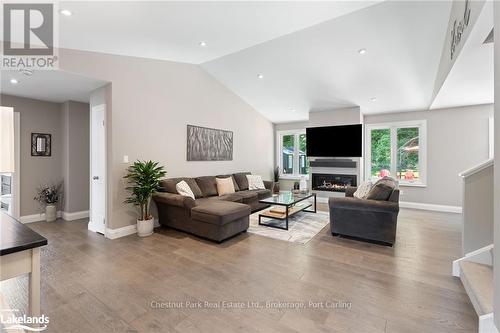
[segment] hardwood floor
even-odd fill
[[[451,276],[451,262],[460,256],[460,215],[402,210],[398,224],[397,244],[392,248],[332,237],[327,226],[315,238],[305,245],[280,241],[246,233],[219,245],[167,229],[158,230],[152,237],[140,238],[134,235],[110,241],[86,230],[86,221],[44,223],[31,223],[31,227],[49,239],[49,245],[42,250],[42,312],[50,317],[49,332],[340,332],[369,333],[386,332],[477,332],[477,317],[458,279]],[[1,286],[4,297],[13,307],[26,311],[27,277],[4,281]],[[212,305],[218,302],[261,302],[261,307],[245,308],[210,308],[202,306],[206,300]],[[303,302],[304,308],[265,307],[266,302]],[[183,308],[167,308],[170,302],[175,306],[182,304]],[[186,308],[186,302],[191,302],[193,308]]]

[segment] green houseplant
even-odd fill
[[[63,186],[63,182],[59,182],[61,183],[48,185],[44,184],[39,186],[36,191],[36,195],[33,199],[38,202],[40,206],[40,210],[45,212],[45,217],[47,222],[52,222],[56,220],[57,216],[57,205],[62,198]]]
[[[126,189],[131,194],[124,202],[139,207],[140,216],[137,220],[137,228],[139,236],[148,236],[153,233],[154,221],[153,217],[150,213],[150,204],[152,196],[159,188],[160,180],[167,174],[163,166],[159,166],[159,162],[147,161],[141,161],[139,160],[135,162],[128,168],[127,173],[124,177],[127,181],[128,185]]]

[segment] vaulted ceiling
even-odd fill
[[[60,3],[60,9],[71,10],[72,16],[59,15],[61,47],[198,64],[274,123],[307,120],[309,112],[359,106],[364,114],[421,110],[451,106],[493,102],[493,46],[481,44],[492,28],[491,6],[486,5],[476,26],[435,101],[432,95],[452,5],[451,1],[293,1],[215,2],[101,1],[97,2],[67,1]],[[42,92],[31,84],[24,87],[23,95],[29,94],[29,86],[35,95]],[[9,86],[3,79],[2,90],[22,89]],[[87,81],[80,84],[75,81],[76,92],[86,84],[95,85]],[[82,90],[80,98],[87,98]]]

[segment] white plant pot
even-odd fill
[[[138,236],[143,237],[149,236],[149,235],[153,234],[154,224],[154,218],[152,218],[148,220],[137,220],[137,228]]]
[[[52,222],[56,220],[57,218],[57,206],[55,205],[47,205],[45,208],[45,213],[46,221],[48,222]]]

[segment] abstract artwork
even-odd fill
[[[227,161],[233,159],[233,132],[224,130],[208,128],[190,125],[187,125],[187,161]]]

